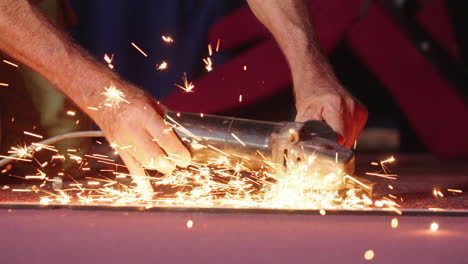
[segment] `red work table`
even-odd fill
[[[324,217],[316,211],[291,212],[266,210],[235,210],[161,209],[156,208],[139,212],[137,208],[120,208],[100,210],[90,207],[84,210],[70,206],[48,209],[20,207],[13,208],[3,205],[0,210],[1,242],[1,263],[197,263],[393,263],[468,263],[468,211],[453,211],[449,213],[412,211],[400,216],[391,213],[353,212],[328,212]],[[373,250],[376,256],[371,260],[364,260],[364,253],[368,250]],[[439,230],[435,232],[428,230],[432,222],[439,223]],[[391,220],[397,216],[399,223],[397,228],[391,228]],[[187,223],[190,219],[194,225],[189,229]]]

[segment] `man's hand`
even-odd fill
[[[272,33],[286,57],[292,73],[296,103],[297,114],[296,121],[323,120],[327,122],[337,134],[340,143],[347,147],[351,147],[359,135],[367,120],[367,110],[339,84],[326,58],[321,51],[314,29],[311,23],[308,0],[248,0],[249,5],[256,16]]]
[[[136,174],[141,175],[142,171],[141,167],[149,169],[155,169],[166,174],[174,170],[176,166],[185,167],[190,163],[190,153],[177,137],[172,129],[169,125],[165,124],[162,116],[164,113],[164,107],[148,95],[137,88],[124,83],[123,87],[116,87],[128,95],[125,97],[128,102],[121,102],[118,106],[108,109],[104,106],[103,110],[96,113],[91,113],[94,119],[103,131],[109,141],[119,153],[132,174]]]
[[[310,120],[323,120],[336,132],[339,143],[349,148],[354,144],[362,130],[367,120],[368,113],[365,107],[338,84],[334,84],[335,88],[330,86],[320,89],[311,89],[309,94],[296,99],[296,106],[297,112],[296,121],[303,122]]]

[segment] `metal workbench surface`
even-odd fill
[[[46,209],[3,206],[0,210],[0,225],[2,229],[0,249],[2,263],[213,263],[426,263],[468,263],[468,218],[466,212],[449,214],[428,213],[398,216],[393,214],[378,215],[374,214],[360,215],[344,213],[321,215],[310,213],[264,211],[194,210],[160,210],[140,211],[132,209],[100,210],[77,210],[70,208]],[[374,251],[375,257],[369,261],[364,259],[364,253],[369,249]],[[439,230],[433,233],[428,228],[433,221],[439,223]],[[396,216],[399,222],[398,228],[392,228],[390,222]],[[188,225],[189,219],[194,226]]]

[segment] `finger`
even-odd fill
[[[309,108],[304,111],[299,111],[296,116],[295,120],[297,121],[295,122],[304,122],[314,120],[323,120],[322,114],[322,110],[320,109],[313,109]]]
[[[347,143],[347,137],[344,117],[343,114],[338,111],[334,110],[334,109],[330,111],[330,110],[325,109],[323,113],[323,118],[328,125],[333,129],[337,136],[337,140],[339,144],[344,145]]]
[[[167,158],[166,154],[156,143],[152,141],[150,135],[145,132],[134,140],[133,148],[128,150],[129,154],[133,156],[137,161],[141,163],[142,167],[149,169],[155,169],[164,174],[170,174],[175,168],[175,164]]]
[[[170,160],[174,162],[178,166],[182,167],[186,167],[190,164],[191,160],[191,155],[187,148],[183,144],[177,136],[171,127],[165,124],[162,119],[147,123],[147,128],[148,132],[153,139],[167,154]]]
[[[145,170],[139,166],[136,160],[129,154],[125,151],[118,153],[126,165],[128,169],[134,183],[136,184],[137,190],[145,199],[151,199],[153,195],[153,189],[149,180],[146,176]]]
[[[354,114],[353,118],[354,122],[352,125],[352,132],[350,146],[351,147],[359,137],[367,121],[368,115],[367,111],[364,107],[360,107],[358,106]]]

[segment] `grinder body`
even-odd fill
[[[165,113],[165,121],[173,126],[175,132],[192,154],[192,160],[201,163],[205,163],[209,160],[223,155],[228,157],[231,162],[241,161],[246,166],[251,169],[265,168],[267,164],[274,164],[276,168],[282,167],[286,169],[288,162],[302,163],[314,160],[313,164],[319,164],[320,166],[310,166],[312,171],[322,174],[334,172],[338,169],[350,175],[354,172],[354,155],[352,151],[336,143],[336,136],[332,129],[323,121],[309,121],[304,123],[294,122],[270,122],[211,115],[203,115],[191,113],[180,113],[169,111]]]

